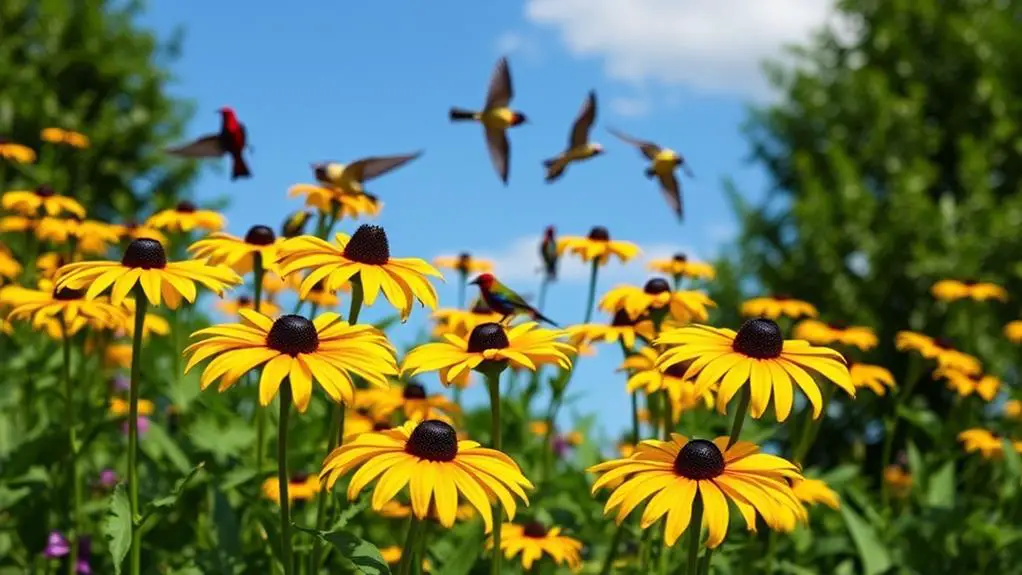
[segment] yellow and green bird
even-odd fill
[[[363,158],[346,165],[338,162],[327,162],[312,164],[315,177],[321,183],[338,189],[344,192],[356,194],[365,193],[363,186],[365,182],[385,174],[406,164],[422,156],[422,150],[409,154],[390,156],[376,156]]]
[[[474,111],[456,107],[452,107],[449,112],[449,117],[452,122],[465,121],[476,121],[483,125],[486,141],[492,163],[502,182],[507,186],[509,174],[510,148],[506,133],[507,128],[520,125],[528,121],[523,113],[510,109],[510,102],[514,94],[507,58],[501,58],[496,65],[491,78],[485,102],[482,111]]]
[[[680,167],[690,179],[695,176],[688,167],[683,156],[671,149],[662,147],[654,143],[634,138],[610,127],[609,132],[623,141],[639,149],[642,154],[651,162],[645,171],[646,177],[650,179],[656,177],[659,181],[662,194],[670,207],[681,221],[682,221],[684,212],[680,185],[674,173],[675,169]]]
[[[545,180],[549,183],[557,180],[571,163],[583,161],[603,153],[603,148],[599,143],[589,142],[589,134],[597,114],[597,103],[595,91],[591,90],[583,104],[573,124],[567,148],[564,152],[553,158],[544,161],[546,172]]]

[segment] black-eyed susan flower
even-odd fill
[[[384,388],[361,391],[359,395],[364,397],[379,418],[386,418],[400,410],[407,419],[414,420],[439,419],[450,418],[460,414],[460,407],[445,396],[440,394],[428,394],[424,386],[417,382],[411,381],[401,385],[394,385]]]
[[[163,210],[152,215],[143,225],[148,227],[175,232],[189,232],[196,229],[200,229],[212,232],[218,231],[224,228],[226,224],[226,219],[216,211],[199,209],[195,204],[189,201],[181,201],[172,209]]]
[[[199,384],[204,389],[219,378],[221,392],[231,387],[245,374],[261,365],[263,369],[259,382],[259,398],[261,405],[266,406],[274,399],[285,377],[292,391],[295,403],[300,412],[305,412],[310,402],[313,381],[317,382],[333,401],[350,405],[354,404],[354,386],[350,374],[356,374],[372,385],[387,386],[387,375],[396,375],[395,351],[382,332],[369,325],[348,325],[335,313],[324,313],[311,321],[299,315],[283,315],[275,320],[251,310],[239,310],[243,323],[225,324],[198,330],[191,337],[203,338],[185,349],[184,354],[192,355],[185,369],[186,373],[203,360],[214,358],[204,369]]]
[[[194,302],[196,297],[196,281],[221,296],[228,287],[241,283],[241,278],[228,268],[221,266],[210,266],[203,260],[168,262],[163,245],[154,239],[142,238],[132,241],[125,250],[121,261],[89,261],[68,264],[59,270],[56,284],[57,288],[86,289],[85,299],[93,299],[111,287],[111,303],[119,306],[136,285],[140,286],[150,305],[159,306],[163,300],[170,309],[176,309],[180,304],[182,297],[189,302]]]
[[[44,327],[55,319],[64,323],[68,336],[76,333],[86,326],[102,329],[114,329],[122,327],[128,320],[124,307],[113,305],[104,299],[86,299],[84,290],[64,288],[55,289],[49,280],[41,280],[37,290],[23,288],[5,289],[0,297],[0,302],[12,308],[8,318],[30,320],[33,326],[38,329]]]
[[[748,317],[763,317],[774,320],[784,316],[794,319],[802,317],[818,317],[818,311],[812,304],[786,295],[773,295],[775,296],[754,298],[744,302],[741,307],[741,313]]]
[[[106,346],[103,351],[103,362],[106,367],[128,369],[130,366],[132,355],[132,344],[119,343]]]
[[[254,268],[255,257],[260,256],[260,264],[263,268],[275,265],[277,258],[277,249],[278,241],[273,230],[267,226],[257,225],[251,227],[243,238],[223,232],[215,232],[195,242],[188,247],[188,252],[198,258],[207,258],[211,264],[225,264],[240,274],[250,273]]]
[[[610,483],[624,479],[613,491],[605,507],[605,514],[617,509],[616,521],[619,525],[640,503],[650,498],[640,519],[640,528],[645,529],[666,515],[665,545],[672,546],[691,523],[695,498],[699,495],[702,505],[702,525],[708,529],[707,547],[715,548],[724,540],[729,522],[728,500],[735,504],[749,530],[755,530],[757,512],[774,530],[791,531],[797,521],[805,518],[805,511],[792,492],[788,480],[802,480],[797,466],[777,456],[761,453],[755,444],[740,440],[727,449],[728,437],[719,437],[713,440],[690,439],[673,433],[670,441],[649,440],[641,442],[629,458],[608,461],[592,467],[588,471],[603,474],[592,484],[594,494]]]
[[[510,524],[506,526],[499,545],[506,559],[511,559],[520,554],[522,565],[525,571],[530,571],[534,564],[545,556],[550,558],[559,566],[563,565],[574,571],[579,571],[582,566],[581,552],[584,544],[577,539],[563,535],[559,527],[548,527],[536,520],[523,524]],[[492,549],[493,542],[491,537],[486,544],[487,549]]]
[[[662,371],[682,362],[690,362],[684,373],[684,379],[694,379],[698,394],[718,381],[717,406],[721,412],[742,386],[750,385],[750,414],[756,419],[764,414],[772,395],[777,420],[783,422],[790,415],[793,399],[793,382],[800,388],[813,407],[813,417],[818,418],[822,414],[823,402],[819,387],[807,370],[814,372],[827,379],[854,397],[855,391],[842,355],[828,348],[812,346],[801,340],[784,340],[780,329],[774,321],[764,318],[747,320],[738,331],[695,325],[666,332],[656,340],[656,344],[669,347],[658,357],[657,364]]]
[[[80,218],[84,218],[86,213],[85,209],[78,201],[71,197],[59,195],[49,185],[41,185],[31,191],[19,190],[6,192],[0,199],[0,208],[29,217],[40,216],[44,214],[52,217],[67,213],[71,214]]]
[[[357,219],[363,216],[374,217],[378,215],[383,205],[376,196],[364,193],[350,193],[340,190],[321,186],[306,184],[298,184],[291,187],[288,192],[288,197],[304,196],[306,206],[315,208],[324,214],[336,213],[337,219]]]
[[[668,259],[659,259],[651,260],[648,265],[650,270],[670,275],[677,281],[682,278],[704,279],[711,280],[715,278],[715,269],[709,264],[701,262],[692,261],[687,258],[686,254],[679,253]]]
[[[0,159],[11,161],[20,164],[27,164],[34,163],[37,157],[36,152],[27,146],[16,143],[4,137],[0,137]]]
[[[263,282],[262,284],[264,293],[266,293],[268,298],[273,298],[280,293],[289,289],[297,290],[301,282],[301,277],[297,274],[290,276],[285,279],[273,270],[267,270],[263,277]]]
[[[977,428],[972,428],[960,432],[957,437],[966,453],[979,452],[984,459],[991,459],[1003,455],[1003,443],[1000,437],[987,429]]]
[[[464,275],[493,272],[493,263],[488,260],[473,257],[470,253],[464,252],[456,256],[439,256],[434,258],[433,265],[438,268],[454,270]]]
[[[613,288],[599,301],[599,309],[611,313],[623,310],[627,313],[630,319],[635,320],[648,314],[652,317],[663,317],[668,313],[675,319],[683,322],[696,321],[705,322],[708,317],[707,308],[717,305],[705,294],[698,291],[672,291],[667,281],[661,278],[655,278],[650,280],[642,287],[624,285]]]
[[[996,397],[1001,385],[1001,381],[997,376],[986,374],[978,374],[970,375],[954,369],[937,369],[933,374],[935,378],[943,378],[946,382],[948,389],[956,393],[961,397],[966,397],[976,394],[985,401],[991,401]]]
[[[401,560],[403,552],[402,547],[394,545],[379,549],[381,557],[389,565],[398,565]],[[425,573],[431,572],[432,566],[431,562],[428,559],[424,558],[421,564],[421,570]]]
[[[48,252],[39,256],[36,260],[36,268],[40,277],[51,280],[55,279],[58,270],[69,262],[68,258],[63,254],[59,252]],[[82,261],[82,256],[77,254],[72,261]]]
[[[324,282],[320,281],[313,285],[310,289],[304,296],[300,296],[300,300],[309,302],[321,308],[332,308],[338,306],[340,302],[340,298],[334,292],[328,291],[324,288]],[[351,286],[343,286],[342,289],[348,288]]]
[[[1008,297],[1007,291],[999,285],[989,282],[979,282],[971,280],[957,280],[947,279],[936,282],[931,288],[931,294],[938,300],[948,302],[967,298],[976,301],[985,301],[993,299],[1000,301],[1007,301]]]
[[[368,406],[361,406],[347,411],[344,421],[343,436],[345,441],[363,433],[374,431],[384,431],[393,428],[389,421],[389,418],[380,416],[372,411]],[[359,402],[364,393],[359,393],[356,397],[356,407]]]
[[[1022,343],[1022,320],[1017,320],[1008,323],[1004,327],[1004,333],[1008,340],[1016,344]]]
[[[116,418],[125,417],[129,414],[129,404],[127,400],[115,397],[110,399],[108,410],[109,415]],[[155,409],[155,405],[152,401],[144,399],[140,399],[138,405],[138,414],[141,416],[149,416],[153,414]]]
[[[40,133],[40,138],[46,142],[69,146],[80,149],[85,149],[89,147],[90,141],[88,137],[84,134],[76,131],[55,127],[44,128]]]
[[[313,216],[313,212],[303,210],[299,210],[288,215],[281,226],[281,236],[285,238],[290,238],[299,236],[304,234],[306,226]]]
[[[925,358],[935,360],[941,369],[953,369],[971,375],[978,374],[983,370],[979,360],[973,356],[957,350],[951,342],[944,338],[932,338],[926,335],[909,331],[901,331],[896,334],[896,348],[901,351],[915,351]]]
[[[836,322],[827,323],[811,319],[807,319],[798,323],[794,329],[793,336],[797,339],[802,339],[817,345],[827,345],[838,344],[854,346],[864,351],[869,350],[877,346],[878,342],[876,335],[871,328],[863,326],[849,326]]]
[[[314,499],[320,491],[320,482],[318,476],[302,473],[293,473],[289,478],[287,495],[289,503],[297,501],[308,501]],[[262,484],[261,489],[264,497],[280,506],[280,483],[278,477],[268,477]]]
[[[635,346],[636,338],[641,338],[649,343],[655,336],[655,329],[652,321],[647,317],[634,320],[623,310],[619,310],[614,315],[609,325],[603,324],[581,324],[567,327],[565,331],[568,335],[568,342],[573,345],[590,344],[599,342],[612,343],[621,342],[625,347],[630,349]]]
[[[414,516],[420,519],[428,518],[432,505],[441,524],[450,528],[455,522],[459,497],[464,497],[482,517],[488,533],[493,521],[489,497],[496,499],[512,520],[517,510],[516,497],[527,504],[528,500],[524,489],[531,489],[532,485],[522,474],[517,464],[506,455],[498,451],[481,447],[474,441],[458,440],[454,428],[445,422],[427,420],[422,422],[409,421],[400,427],[381,432],[365,433],[333,451],[326,459],[320,476],[329,491],[338,479],[353,469],[357,469],[349,483],[347,494],[349,499],[355,499],[370,482],[379,477],[371,499],[371,507],[377,511],[408,484]]]
[[[599,265],[605,265],[609,260],[611,256],[615,256],[622,262],[626,262],[637,256],[641,251],[638,246],[630,242],[615,240],[611,240],[608,230],[600,225],[592,228],[588,236],[584,237],[576,236],[566,236],[557,239],[557,251],[558,257],[566,252],[573,254],[581,258],[583,262],[594,262]]]
[[[377,512],[380,516],[393,519],[399,519],[411,517],[413,513],[413,509],[411,505],[406,504],[396,499],[392,499],[384,504]],[[475,508],[469,503],[462,503],[458,505],[455,515],[457,521],[465,521],[473,519],[476,514]],[[439,520],[435,506],[431,508],[428,519],[439,524]]]
[[[7,232],[30,232],[34,235],[38,219],[17,215],[10,215],[0,218],[0,233]]]
[[[893,376],[889,370],[881,366],[854,362],[849,362],[848,366],[852,385],[858,388],[868,388],[874,393],[879,396],[884,396],[886,392],[887,388],[895,388],[895,381]]]
[[[839,509],[840,505],[840,499],[837,493],[830,488],[823,480],[806,478],[799,480],[792,480],[792,491],[797,499],[802,502],[811,505],[819,504],[821,503],[835,510]]]
[[[436,323],[434,330],[434,336],[439,337],[446,333],[451,333],[461,336],[467,335],[478,325],[485,323],[494,323],[502,321],[502,315],[493,312],[480,297],[468,310],[456,309],[438,309],[431,315]]]
[[[676,408],[683,407],[689,410],[701,401],[708,409],[713,406],[713,391],[716,387],[716,383],[698,393],[694,382],[683,378],[686,367],[680,362],[662,371],[656,367],[657,352],[648,347],[644,347],[635,353],[627,357],[618,369],[622,371],[629,371],[631,375],[627,381],[627,389],[630,394],[640,390],[653,394],[664,389],[675,403],[674,416],[676,420],[681,412]]]
[[[406,355],[401,371],[414,376],[424,372],[438,370],[441,382],[447,385],[457,378],[472,370],[483,369],[488,365],[499,364],[528,369],[534,371],[542,364],[555,364],[564,369],[570,369],[571,361],[568,355],[574,349],[571,345],[558,341],[564,332],[540,328],[533,322],[526,322],[510,328],[498,323],[487,323],[476,326],[467,339],[453,334],[444,334],[444,341],[428,343],[415,348]]]
[[[1003,410],[1004,416],[1010,419],[1018,419],[1022,418],[1022,401],[1015,399],[1004,401]]]
[[[132,220],[122,224],[111,224],[112,228],[122,240],[130,241],[135,239],[144,238],[155,239],[165,246],[168,245],[168,240],[164,234],[157,229]]]
[[[22,270],[21,264],[17,261],[12,253],[4,244],[0,243],[0,278],[14,279],[18,277]]]
[[[246,295],[241,295],[232,299],[225,299],[217,302],[217,308],[226,315],[231,316],[238,316],[241,309],[254,310],[254,302],[250,296]],[[270,317],[275,317],[280,314],[280,307],[271,301],[262,301],[260,304],[260,312]]]
[[[884,468],[884,483],[891,489],[893,494],[898,497],[903,497],[907,496],[911,489],[913,484],[913,479],[910,473],[898,464],[891,464]]]
[[[88,254],[103,254],[108,251],[110,244],[118,242],[119,238],[116,228],[104,222],[78,219],[74,217],[64,219],[48,217],[44,217],[37,222],[35,230],[36,235],[39,239],[57,244],[63,244],[71,240],[75,241],[75,247],[78,252]]]
[[[406,320],[416,299],[431,310],[437,307],[437,294],[428,277],[443,278],[439,272],[423,260],[415,258],[391,258],[388,238],[382,226],[361,225],[352,236],[337,233],[333,244],[312,236],[302,236],[286,240],[279,244],[280,273],[285,276],[306,269],[310,270],[301,283],[300,294],[304,298],[316,283],[323,281],[327,291],[336,291],[357,277],[361,283],[365,305],[372,306],[381,291],[393,306],[399,310],[402,320]]]

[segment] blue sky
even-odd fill
[[[594,224],[608,227],[613,237],[638,243],[646,256],[629,266],[609,266],[601,275],[600,292],[620,282],[645,282],[644,260],[682,250],[703,258],[712,257],[735,233],[735,223],[722,192],[722,178],[732,177],[743,191],[755,198],[767,184],[761,169],[747,164],[748,147],[739,130],[749,102],[769,98],[757,62],[776,54],[781,43],[800,40],[826,17],[829,0],[785,0],[797,13],[768,11],[734,0],[705,5],[691,0],[527,0],[523,2],[338,2],[315,0],[287,5],[230,0],[201,4],[163,0],[152,3],[143,23],[164,35],[181,25],[186,31],[174,92],[198,104],[190,135],[198,135],[218,128],[217,107],[231,105],[247,125],[252,146],[250,180],[230,182],[224,164],[213,162],[196,185],[196,198],[230,197],[229,231],[241,234],[255,223],[278,227],[285,214],[301,207],[300,200],[285,197],[289,185],[311,181],[309,162],[425,150],[422,159],[370,183],[369,189],[386,202],[378,223],[387,229],[393,256],[431,258],[464,250],[496,260],[498,274],[521,293],[536,292],[536,241],[544,226],[555,225],[561,235],[585,235]],[[517,96],[512,105],[528,114],[531,123],[513,130],[510,186],[503,188],[491,167],[478,126],[449,124],[446,110],[452,105],[479,106],[493,66],[500,54],[509,56]],[[616,434],[629,424],[622,376],[612,373],[620,358],[616,347],[604,347],[596,358],[585,358],[571,386],[581,397],[572,410],[599,413],[607,434]],[[604,130],[609,125],[678,150],[686,156],[698,179],[684,181],[687,218],[681,226],[667,209],[655,185],[643,177],[644,164],[636,151],[617,141]],[[553,186],[543,183],[541,161],[559,151],[587,90],[597,89],[601,111],[592,137],[606,146],[606,155],[572,168]],[[585,269],[569,265],[548,296],[547,314],[563,324],[580,322],[585,304]],[[391,333],[400,345],[425,326],[427,310],[416,310],[408,324]],[[442,306],[456,306],[456,275],[439,287]],[[384,301],[366,315],[370,319],[389,313]],[[485,399],[478,385],[466,395],[471,402]],[[345,221],[339,228],[350,233],[358,224]],[[432,374],[424,379],[436,390],[440,386]]]

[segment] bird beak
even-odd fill
[[[474,279],[471,281],[467,283],[470,285],[479,285],[479,279],[478,277]]]

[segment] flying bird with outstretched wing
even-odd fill
[[[591,90],[583,104],[573,124],[566,150],[557,156],[544,161],[547,182],[552,182],[561,177],[566,169],[571,163],[584,161],[603,153],[603,148],[599,143],[589,142],[589,134],[596,118],[597,112],[596,92]]]
[[[322,184],[336,188],[347,193],[360,194],[365,193],[363,183],[383,175],[404,165],[422,156],[422,150],[408,154],[391,156],[369,157],[363,158],[346,165],[338,162],[325,162],[312,165],[315,177]]]
[[[662,193],[669,206],[679,219],[683,221],[684,211],[680,185],[675,175],[675,169],[680,167],[689,178],[694,177],[683,156],[668,148],[662,147],[652,142],[637,139],[612,128],[607,130],[616,137],[638,149],[651,162],[644,172],[648,179],[658,178]]]
[[[189,158],[207,158],[220,157],[225,154],[230,154],[232,162],[231,180],[251,177],[251,172],[243,156],[247,141],[247,137],[245,125],[239,121],[233,109],[229,107],[222,107],[217,111],[221,116],[221,127],[220,132],[203,136],[189,143],[179,147],[168,148],[166,152],[173,155]]]

